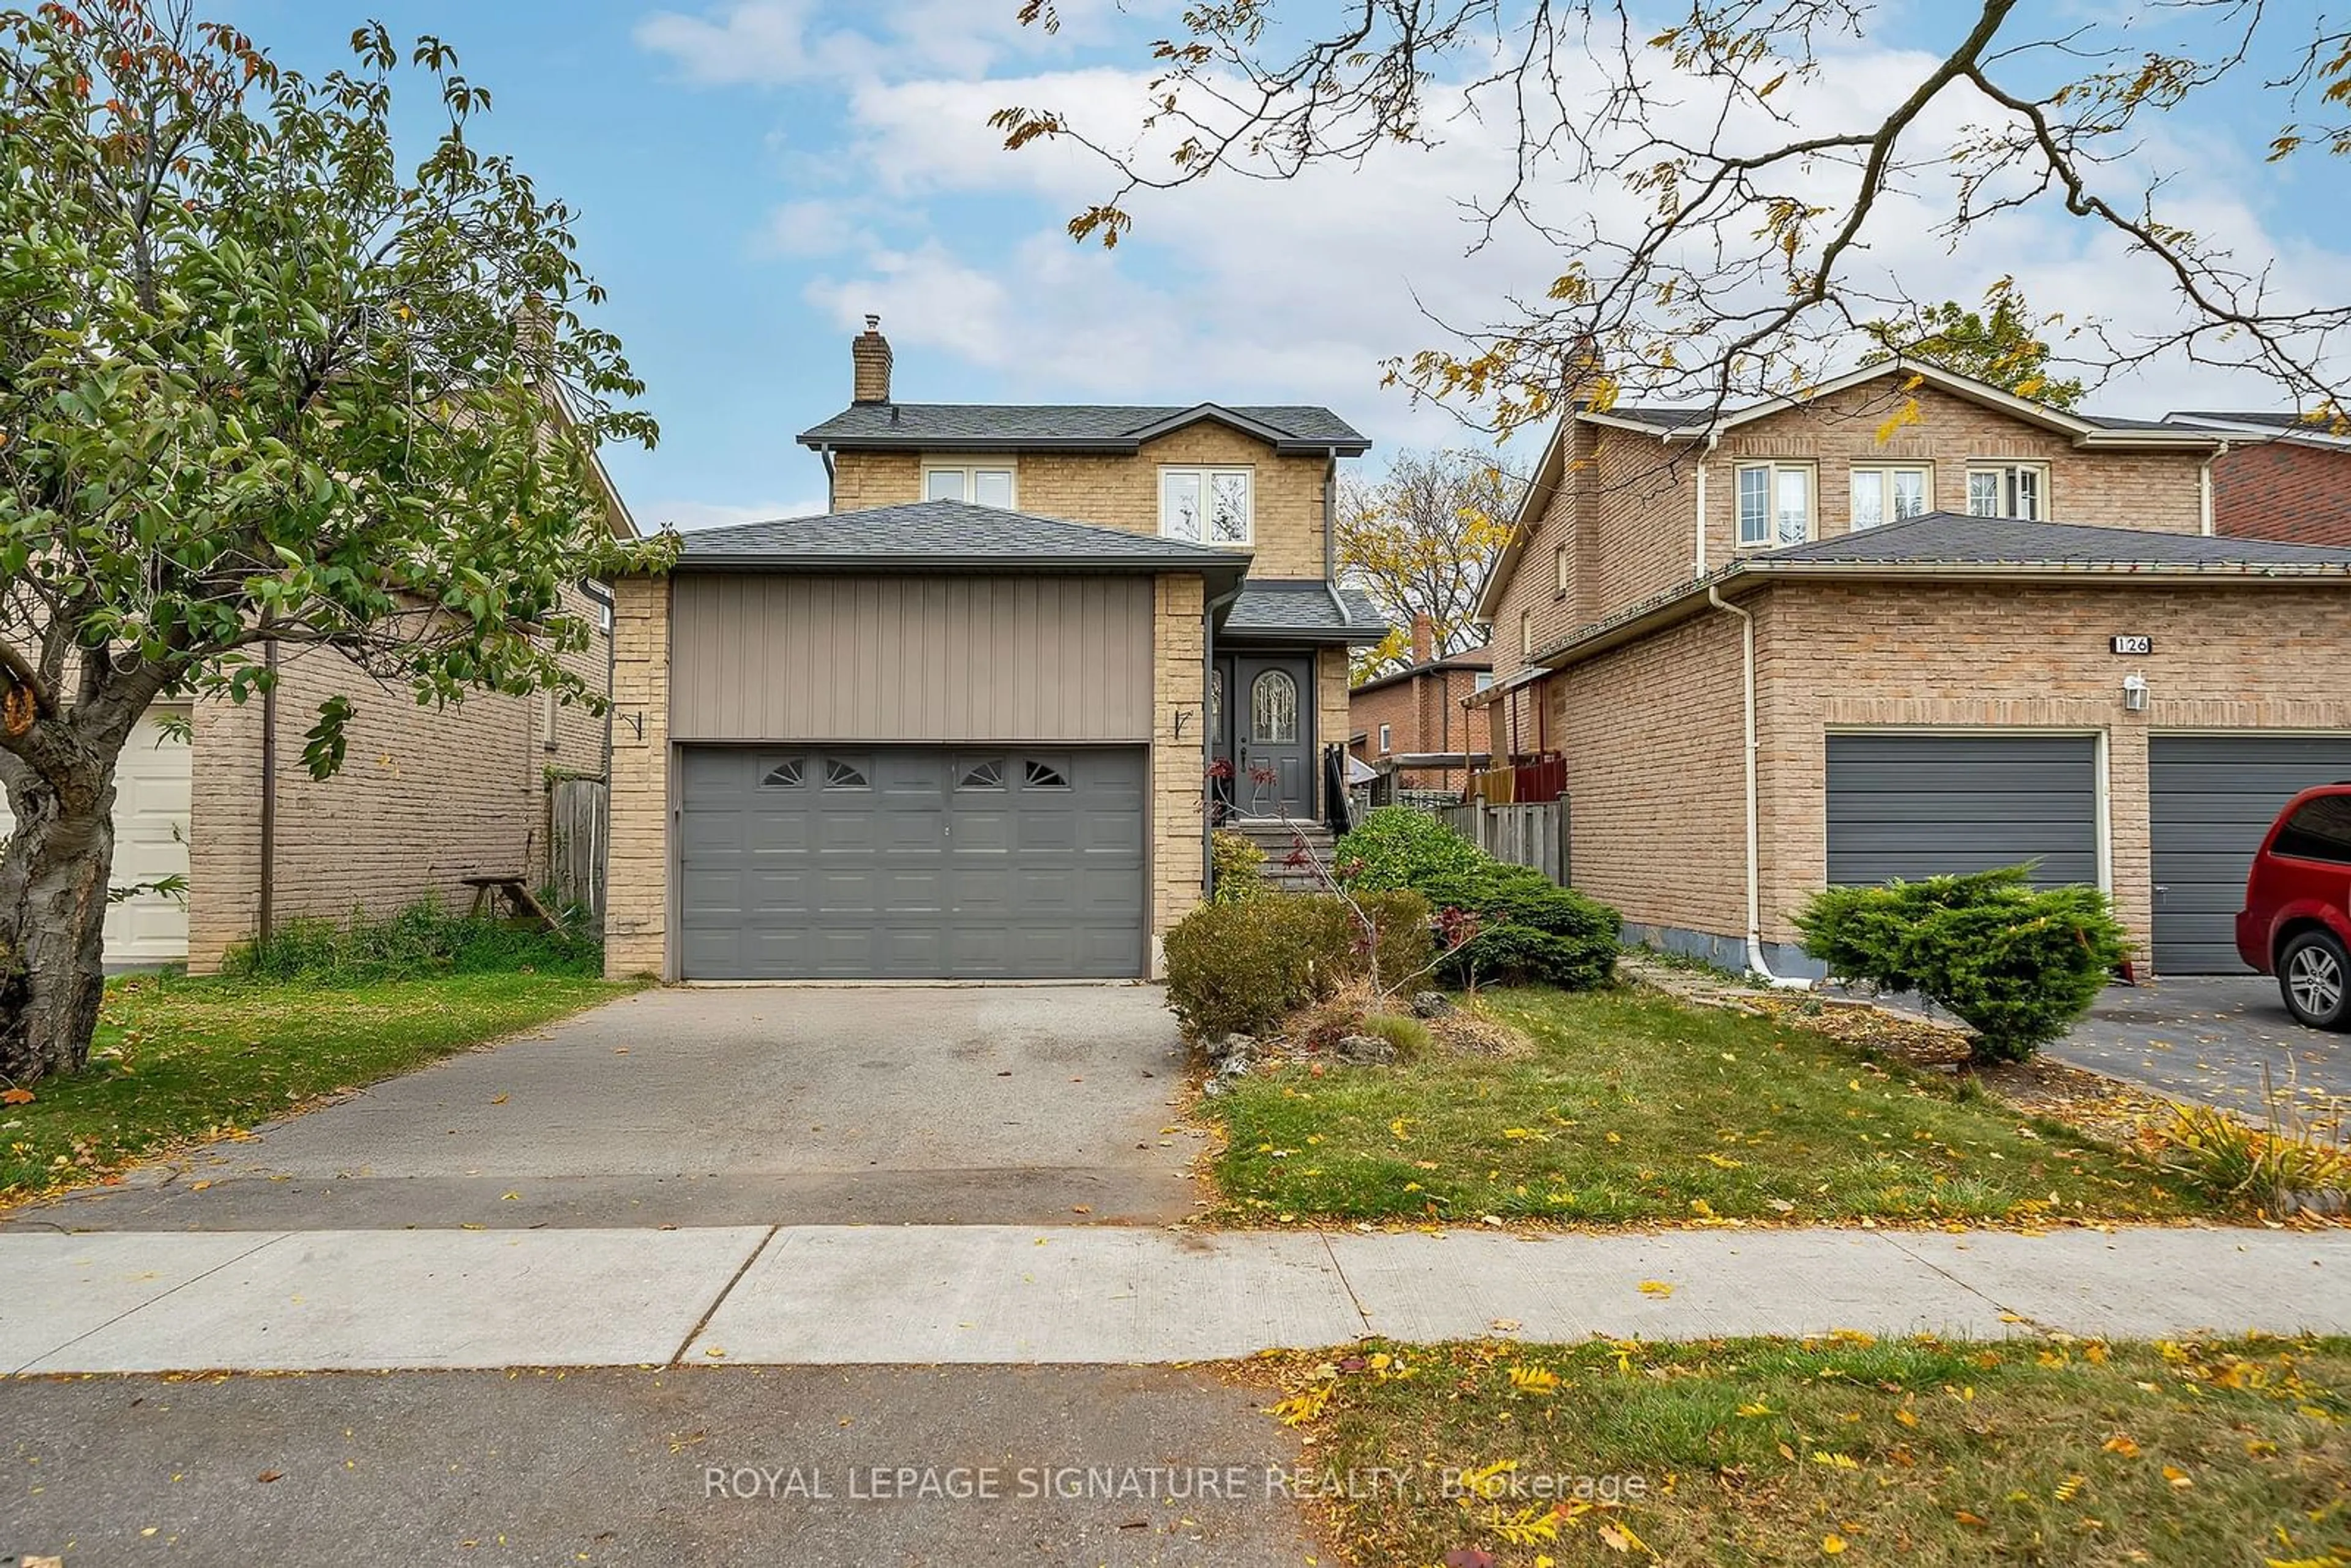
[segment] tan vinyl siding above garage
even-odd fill
[[[981,741],[1145,742],[1152,738],[1152,582],[1144,577],[849,576],[685,573],[675,580],[672,738],[682,741],[789,738],[925,742]]]

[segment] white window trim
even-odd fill
[[[1998,475],[2002,487],[2002,506],[2007,506],[2007,498],[2012,492],[2012,473],[2020,470],[2033,473],[2038,478],[2037,511],[2033,518],[2027,520],[2048,521],[2052,516],[2052,466],[2045,460],[1971,459],[1965,469],[1970,481],[1979,474]],[[1969,497],[1968,515],[1973,515],[1971,500]],[[1992,515],[2005,517],[2012,514],[2010,510]]]
[[[1570,555],[1567,545],[1562,543],[1554,547],[1553,556],[1554,567],[1554,599],[1566,598],[1572,585]]]
[[[1520,652],[1522,658],[1531,657],[1533,644],[1531,616],[1531,611],[1521,610],[1520,617]]]
[[[1249,549],[1255,546],[1255,466],[1250,465],[1172,465],[1160,466],[1156,471],[1155,502],[1157,511],[1159,534],[1162,538],[1226,549]],[[1241,539],[1212,539],[1205,537],[1212,497],[1214,476],[1220,475],[1240,475],[1248,481],[1244,513],[1245,533]],[[1166,511],[1166,486],[1169,476],[1195,475],[1200,485],[1204,537],[1196,541],[1169,533]]]
[[[963,499],[968,504],[977,504],[976,474],[982,472],[1002,472],[1008,476],[1009,494],[1005,509],[1017,509],[1019,505],[1019,474],[1017,462],[1008,456],[1000,460],[965,459],[961,460],[924,460],[921,466],[919,499],[929,501],[932,474],[955,472],[962,476]]]
[[[1884,496],[1890,508],[1894,497],[1894,476],[1910,472],[1921,476],[1923,507],[1924,512],[1937,511],[1934,466],[1931,462],[1858,463],[1848,469],[1846,519],[1848,531],[1860,528],[1854,496],[1854,479],[1865,474],[1876,474],[1883,476]],[[1889,514],[1870,527],[1880,527],[1901,519],[1893,515]]]
[[[1730,495],[1732,534],[1735,548],[1740,550],[1766,550],[1820,538],[1820,490],[1817,464],[1810,460],[1793,461],[1756,460],[1736,463]],[[1779,481],[1782,473],[1796,472],[1805,475],[1807,489],[1807,511],[1804,540],[1785,542],[1778,538],[1777,522]],[[1740,478],[1746,472],[1761,470],[1767,474],[1767,524],[1769,538],[1751,541],[1743,536],[1740,511]]]
[[[1392,751],[1392,725],[1383,722],[1377,727],[1377,741],[1379,753],[1384,756]]]

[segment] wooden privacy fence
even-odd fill
[[[1490,805],[1480,803],[1449,807],[1437,813],[1448,827],[1499,861],[1537,869],[1555,883],[1566,886],[1570,869],[1567,851],[1568,801],[1564,797],[1536,804]]]
[[[605,912],[607,838],[609,826],[608,787],[602,778],[566,777],[553,780],[548,795],[549,880],[558,899],[566,905],[576,904],[588,907],[599,930]]]

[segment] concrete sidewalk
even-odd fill
[[[729,1227],[726,1228],[0,1234],[0,1371],[60,1373],[697,1364],[1123,1364],[1190,1362],[1378,1336],[1422,1342],[1504,1333],[1532,1340],[1817,1333],[1836,1328],[1978,1338],[2044,1329],[2114,1337],[2351,1331],[2351,1232],[2143,1228],[2018,1234],[1818,1230],[1593,1235],[1255,1232],[1022,1227]]]

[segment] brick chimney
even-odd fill
[[[1424,612],[1415,614],[1411,627],[1411,663],[1416,667],[1428,664],[1433,658],[1435,633],[1432,618]]]
[[[852,340],[853,384],[852,402],[859,404],[885,404],[891,402],[893,351],[887,340],[879,332],[879,315],[866,315],[866,329]]]

